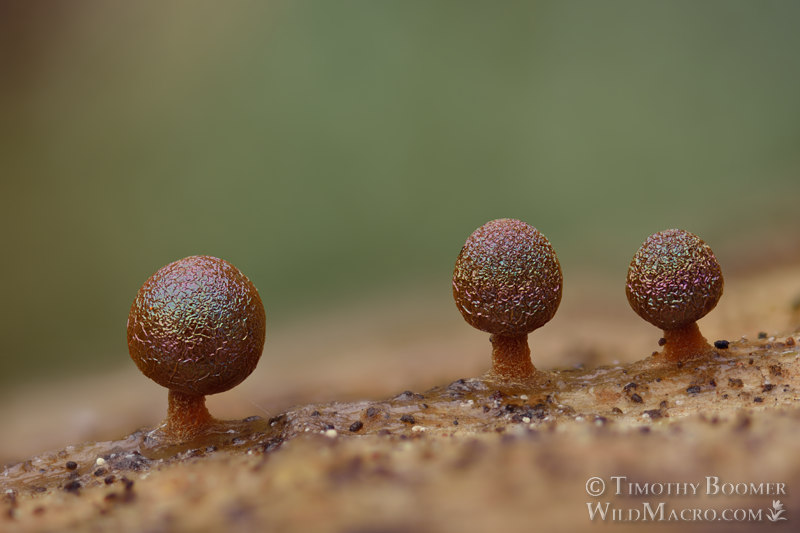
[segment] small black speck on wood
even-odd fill
[[[415,423],[415,419],[412,415],[408,414],[405,414],[401,416],[400,421],[409,424],[413,424]]]
[[[65,467],[69,470],[73,470],[77,469],[78,465],[76,462],[72,461],[67,461],[65,465]]]
[[[686,390],[687,393],[692,394],[696,394],[701,392],[701,387],[697,385],[689,386]]]
[[[362,429],[363,425],[364,424],[360,421],[355,421],[357,422],[352,423],[349,428],[349,431],[353,432],[357,432]]]
[[[645,410],[644,413],[646,415],[653,420],[662,418],[664,415],[661,409],[654,409],[650,410]]]
[[[643,400],[639,394],[635,393],[630,396],[631,401],[635,402],[636,403],[641,403],[644,401]]]
[[[714,343],[714,347],[718,349],[728,349],[729,347],[729,341],[725,340],[716,340]]]

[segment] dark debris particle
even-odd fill
[[[794,346],[796,343],[793,337],[787,337],[786,341],[786,345],[789,346]]]
[[[459,425],[459,421],[456,419],[453,420],[453,425]]]
[[[94,471],[93,475],[96,477],[100,477],[105,475],[107,471],[105,468],[98,468],[98,469]]]
[[[636,393],[635,393],[630,396],[630,400],[636,403],[643,403],[643,398],[642,400],[641,396]]]
[[[743,387],[743,383],[742,379],[738,378],[729,378],[728,381],[729,386],[733,388],[741,388]]]
[[[714,343],[714,347],[718,349],[728,349],[730,344],[729,341],[725,340],[716,340]]]
[[[750,358],[748,362],[749,365],[753,365],[754,363],[754,359],[752,358]]]
[[[114,483],[116,478],[115,477],[114,475],[110,475],[104,478],[104,483],[107,485],[113,484]]]
[[[424,395],[407,390],[399,394],[393,399],[399,401],[420,400],[424,399]]]
[[[767,392],[772,391],[775,387],[775,385],[773,384],[764,384],[762,387],[762,392]]]
[[[659,405],[660,410],[661,409],[665,409],[668,407],[668,403],[666,400],[662,400]]]
[[[110,458],[114,469],[140,471],[147,469],[152,461],[143,456],[137,451],[133,451],[124,455],[120,455],[115,458]]]
[[[366,411],[366,416],[370,418],[375,416],[379,411],[380,410],[374,407],[368,407]]]
[[[753,401],[756,403],[761,403],[763,402],[763,398],[761,397],[755,397]]]
[[[351,432],[357,432],[363,428],[363,423],[360,421],[356,421],[350,425],[349,430]]]
[[[782,368],[780,364],[774,364],[769,366],[769,370],[772,375],[775,376],[782,376]]]
[[[421,406],[423,409],[428,409],[429,407],[429,405],[425,403],[422,403]]]
[[[472,380],[468,381],[462,378],[462,379],[457,380],[448,385],[446,389],[450,397],[454,399],[459,399],[463,397],[465,393],[488,390],[488,388],[482,381],[476,380]]]
[[[645,410],[643,414],[646,415],[651,419],[656,420],[654,419],[659,419],[665,416],[661,409],[653,409],[649,410]]]
[[[332,424],[328,423],[323,425],[323,429],[326,430],[330,430],[335,429],[335,426]]]
[[[68,492],[77,494],[82,486],[80,482],[76,480],[73,480],[62,487]]]
[[[613,407],[611,411],[615,414],[623,414],[623,412],[620,408],[616,407]]]
[[[716,387],[717,385],[716,380],[712,378],[709,382],[709,385],[713,387]]]
[[[623,390],[626,392],[632,391],[630,390],[634,389],[638,388],[638,387],[637,383],[633,382],[631,382],[627,384],[623,387]]]
[[[515,412],[518,408],[520,406],[513,404],[507,404],[504,406],[504,410],[509,413],[511,413]]]
[[[270,418],[267,423],[272,427],[276,426],[277,424],[285,421],[286,417],[285,413]],[[319,415],[318,411],[316,416],[320,416]],[[315,416],[313,412],[311,416]]]
[[[315,417],[317,417],[321,415],[321,413],[317,410],[315,410],[310,413],[310,416]]]
[[[687,393],[692,394],[696,394],[701,392],[701,387],[697,385],[689,386],[686,390]]]
[[[663,346],[666,345],[667,342],[665,338],[663,337],[661,338],[659,338],[658,343],[659,346]]]
[[[415,424],[415,418],[411,415],[409,414],[405,414],[401,416],[400,421],[406,423],[411,424]]]
[[[72,461],[67,461],[65,465],[65,467],[69,470],[73,470],[77,469],[78,465],[76,462]]]
[[[760,331],[757,336],[759,340],[760,339],[766,339],[768,335],[767,334],[766,332]]]
[[[655,381],[660,383],[662,380],[662,378],[661,377],[657,377],[655,380]]]

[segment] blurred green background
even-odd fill
[[[124,323],[138,287],[161,265],[191,254],[211,254],[231,260],[258,285],[271,323],[300,319],[311,311],[336,309],[369,293],[389,298],[406,287],[429,286],[432,298],[450,298],[451,267],[467,235],[484,221],[500,217],[519,217],[544,231],[559,252],[566,278],[590,269],[621,285],[630,256],[649,233],[672,226],[696,231],[722,255],[748,243],[740,235],[797,234],[800,223],[800,3],[787,1],[475,2],[469,2],[85,2],[0,4],[0,181],[2,237],[0,336],[0,384],[20,383],[41,376],[128,365]]]

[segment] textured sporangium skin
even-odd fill
[[[647,321],[664,330],[680,328],[700,319],[715,307],[722,294],[724,282],[720,266],[710,247],[696,235],[680,229],[670,229],[650,235],[632,258],[627,277],[626,292],[630,304],[634,311]]]
[[[551,244],[544,235],[535,228],[521,221],[513,219],[497,219],[486,223],[473,232],[467,240],[456,261],[453,279],[453,294],[457,307],[466,321],[475,328],[493,334],[507,336],[525,335],[547,323],[555,314],[561,300],[563,281],[560,265]]]
[[[254,370],[261,355],[265,339],[265,314],[263,304],[253,283],[228,261],[209,256],[191,256],[166,265],[155,273],[141,287],[131,308],[127,326],[127,336],[130,355],[140,370],[148,377],[170,390],[193,395],[205,395],[219,393],[236,386]]]

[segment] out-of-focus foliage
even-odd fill
[[[735,245],[735,234],[798,224],[800,150],[800,3],[721,1],[700,2],[245,2],[223,3],[94,2],[44,6],[28,2],[0,6],[0,221],[2,225],[2,308],[0,319],[0,381],[21,380],[43,372],[125,361],[125,319],[138,286],[160,266],[189,254],[212,254],[232,261],[258,285],[271,322],[322,305],[331,308],[363,292],[437,280],[446,299],[454,260],[466,236],[490,218],[516,216],[543,230],[559,253],[568,287],[570,272],[593,267],[622,280],[631,255],[650,232],[680,226],[723,248]]]

